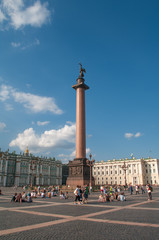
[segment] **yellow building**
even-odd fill
[[[132,159],[121,159],[117,160],[115,159],[106,161],[96,162],[95,163],[92,170],[93,176],[95,180],[95,185],[101,185],[108,184],[112,185],[114,184],[121,185],[125,185],[125,177],[126,179],[126,183],[129,184],[135,185],[136,184],[147,185],[145,184],[150,183],[154,185],[158,185],[159,183],[159,159],[150,158],[145,158],[137,159],[133,157]],[[125,167],[122,166],[125,164]]]

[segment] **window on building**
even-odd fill
[[[117,181],[115,181],[115,184],[117,184]]]
[[[96,172],[94,172],[94,175],[96,175]]]
[[[115,171],[115,174],[117,174],[117,171]]]
[[[106,169],[108,169],[108,166],[106,166]]]
[[[106,181],[106,184],[108,184],[108,181]]]
[[[153,169],[153,173],[155,173],[155,169]]]
[[[129,170],[129,173],[131,173],[131,170]]]
[[[106,174],[108,174],[108,171],[106,171]]]
[[[120,184],[122,184],[122,181],[120,181]]]
[[[100,172],[98,172],[98,175],[100,175]]]
[[[134,170],[134,173],[136,173],[136,170]]]
[[[103,167],[102,168],[103,170]]]
[[[146,173],[148,173],[148,170],[146,168]]]
[[[117,179],[117,177],[114,178]]]
[[[108,178],[105,179],[108,180]]]
[[[111,173],[112,175],[112,170]]]
[[[104,175],[104,172],[102,172],[102,175]]]
[[[120,175],[122,171],[120,169]]]

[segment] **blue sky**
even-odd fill
[[[158,0],[149,1],[145,0],[136,1],[116,0],[112,1],[104,0],[99,1],[55,0],[0,0],[0,113],[0,146],[3,151],[7,150],[21,152],[28,146],[31,152],[36,155],[51,156],[66,162],[73,159],[75,154],[75,130],[76,92],[72,88],[79,74],[79,61],[86,68],[85,81],[90,88],[86,93],[86,113],[87,157],[91,151],[95,160],[104,160],[130,157],[132,152],[136,158],[149,156],[159,158],[159,127],[158,123],[159,113],[159,97],[158,93],[159,85],[159,4]]]

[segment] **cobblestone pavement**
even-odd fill
[[[152,192],[153,198],[152,202],[147,200],[147,194],[131,195],[127,191],[126,196],[127,201],[121,202],[116,201],[108,203],[98,203],[98,193],[92,193],[89,197],[88,204],[82,205],[74,205],[72,198],[65,200],[61,200],[57,197],[49,199],[36,198],[33,203],[11,203],[10,201],[13,190],[3,189],[3,195],[0,196],[0,239],[17,239],[21,240],[26,239],[43,239],[70,240],[83,239],[81,240],[89,239],[93,240],[98,239],[103,240],[116,239],[120,240],[127,239],[140,240],[145,239],[159,240],[159,188],[155,187],[153,193]]]

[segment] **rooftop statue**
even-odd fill
[[[83,67],[82,69],[82,65],[83,64],[79,63],[80,67],[80,73],[79,78],[83,78],[84,76],[83,72],[84,73],[86,73],[86,71]]]

